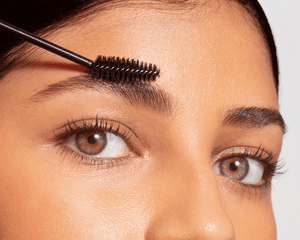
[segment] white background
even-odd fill
[[[284,138],[283,148],[281,153],[281,157],[286,163],[285,169],[289,170],[285,175],[273,180],[272,199],[277,226],[278,240],[300,240],[300,0],[259,0],[268,18],[274,34],[278,50],[280,73],[280,93],[279,100],[281,112],[288,126],[288,132]]]

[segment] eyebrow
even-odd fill
[[[257,128],[262,128],[271,125],[275,125],[279,126],[284,134],[286,133],[287,129],[286,125],[282,116],[278,110],[268,108],[252,107],[240,107],[236,108],[230,108],[225,114],[222,120],[222,125],[233,126],[237,126],[246,128],[250,129]]]
[[[53,84],[47,85],[47,87],[39,91],[29,98],[29,102],[42,102],[68,92],[75,92],[79,90],[95,90],[99,92],[107,92],[119,97],[133,106],[141,106],[153,110],[158,113],[170,116],[173,112],[173,99],[171,94],[154,85],[148,85],[144,83],[129,83],[119,84],[108,81],[105,81],[93,78],[89,75],[80,75],[63,80]],[[252,107],[232,107],[226,111],[221,120],[221,125],[232,126],[236,126],[250,129],[255,128],[262,128],[271,125],[276,125],[280,127],[283,133],[286,133],[287,128],[282,116],[278,110],[268,108]]]
[[[134,83],[126,82],[121,84],[110,82],[112,81],[107,81],[96,79],[89,75],[80,75],[63,80],[46,86],[46,88],[39,91],[32,96],[28,100],[31,102],[42,102],[48,100],[65,93],[74,92],[81,90],[87,91],[88,90],[95,90],[99,92],[104,92],[109,93],[121,98],[123,100],[134,106],[141,106],[153,110],[158,113],[165,115],[171,115],[173,111],[173,104],[172,95],[155,85],[143,83],[144,82]]]

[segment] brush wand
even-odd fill
[[[94,61],[91,60],[73,52],[66,49],[48,41],[37,36],[27,31],[15,26],[0,19],[0,28],[14,35],[19,38],[38,46],[53,53],[58,55],[71,61],[81,65],[89,69],[92,69],[94,65]]]
[[[90,70],[91,75],[99,79],[108,80],[116,82],[125,82],[148,81],[155,81],[156,77],[160,77],[160,70],[154,65],[141,62],[138,60],[119,58],[112,57],[98,56],[95,62],[78,54],[75,53],[57,45],[39,37],[29,32],[4,21],[0,20],[0,28],[24,40],[71,61],[76,63]]]

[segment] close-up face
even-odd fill
[[[222,239],[231,240],[276,239],[276,228],[271,201],[271,179],[275,174],[282,143],[284,124],[278,109],[278,98],[269,51],[265,42],[253,20],[239,4],[231,1],[213,1],[192,7],[169,8],[158,3],[115,7],[107,11],[95,14],[87,20],[55,30],[45,35],[46,39],[95,61],[97,55],[124,57],[158,65],[161,73],[155,81],[117,84],[93,78],[81,66],[34,46],[29,46],[28,53],[19,67],[15,67],[0,82],[0,197],[0,239],[78,239],[83,240],[102,239],[139,240]]]

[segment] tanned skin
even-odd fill
[[[243,124],[226,124],[223,120],[230,111],[239,108],[267,109],[274,113],[278,111],[278,100],[268,51],[260,33],[238,4],[233,2],[221,1],[204,7],[200,6],[188,11],[159,10],[149,7],[118,8],[95,16],[88,21],[57,30],[46,36],[46,39],[93,60],[98,55],[127,57],[157,64],[161,70],[161,76],[150,86],[132,86],[131,90],[151,88],[166,95],[166,111],[159,110],[149,103],[125,99],[95,83],[89,88],[82,84],[72,82],[68,89],[62,82],[81,75],[88,77],[80,67],[58,56],[35,47],[30,48],[32,53],[24,62],[22,66],[11,71],[0,83],[0,238],[4,240],[72,239],[89,240],[103,239],[108,240],[179,240],[206,239],[271,240],[276,239],[276,227],[272,209],[270,189],[258,190],[267,180],[263,179],[249,187],[216,172],[215,164],[225,156],[230,157],[233,149],[243,153],[248,147],[254,152],[259,148],[266,154],[272,153],[272,163],[277,161],[281,150],[283,131],[280,121],[257,127]],[[72,137],[57,141],[57,134],[63,132],[68,124],[74,122],[79,126],[102,120],[130,136],[129,140],[122,138],[126,146],[122,151],[122,159],[86,160],[72,142]],[[51,92],[48,88],[52,84],[62,84],[62,90]]]

